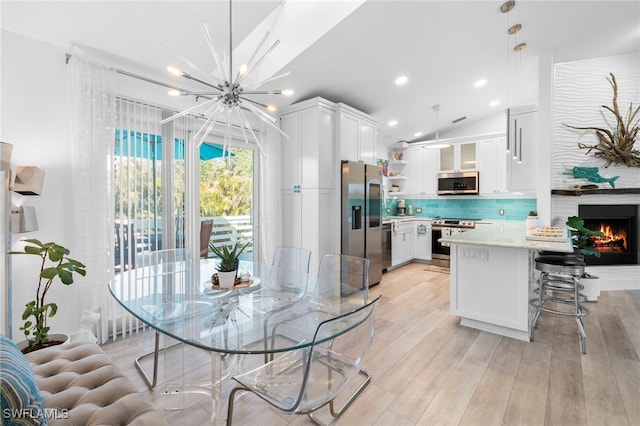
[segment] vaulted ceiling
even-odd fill
[[[263,66],[270,75],[289,70],[292,75],[264,85],[264,89],[293,88],[296,95],[276,102],[281,109],[294,102],[319,95],[335,102],[344,102],[372,115],[378,120],[379,140],[384,144],[432,137],[437,127],[433,105],[439,105],[438,126],[440,132],[497,114],[508,106],[537,102],[539,56],[551,55],[556,63],[640,51],[640,1],[549,1],[517,0],[515,8],[507,14],[499,12],[502,1],[417,1],[374,0],[350,2],[321,0],[253,1],[235,0],[233,4],[233,44],[236,57],[256,43],[248,36],[261,38],[264,29],[270,29],[282,41]],[[39,2],[6,0],[1,3],[2,28],[13,32],[68,48],[72,46],[97,54],[104,53],[119,59],[124,69],[170,82],[165,66],[176,62],[178,52],[209,71],[215,71],[198,22],[206,20],[221,50],[229,45],[229,2],[127,1]],[[510,37],[506,31],[512,24],[522,24],[522,30]],[[409,79],[403,86],[396,86],[394,80],[403,74]],[[514,54],[513,45],[526,42],[526,49]],[[488,82],[481,89],[473,86],[481,78]],[[489,102],[499,99],[500,105],[490,107]],[[397,126],[388,127],[390,120],[397,120]],[[455,125],[452,121],[461,117],[467,117]]]

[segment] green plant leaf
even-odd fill
[[[49,312],[48,317],[53,317],[57,312],[58,307],[56,303],[50,303],[48,304]]]
[[[61,280],[63,284],[68,285],[72,284],[74,282],[72,272],[68,271],[63,268],[61,267],[57,269],[57,273]]]
[[[51,279],[58,275],[58,268],[56,267],[48,267],[50,268],[45,268],[40,274],[41,277],[47,279]]]
[[[24,253],[27,254],[34,254],[39,255],[44,252],[44,249],[37,247],[29,246],[25,246],[24,249]]]

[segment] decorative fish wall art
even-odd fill
[[[577,166],[572,168],[572,173],[564,173],[564,174],[573,176],[573,178],[580,179],[586,179],[590,181],[595,183],[599,183],[608,182],[612,188],[615,188],[615,182],[620,176],[615,176],[610,178],[606,178],[600,175],[598,167],[579,167]]]

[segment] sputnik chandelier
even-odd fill
[[[263,91],[253,89],[265,83],[290,75],[290,71],[254,83],[243,84],[248,76],[252,74],[279,43],[277,39],[264,53],[260,53],[270,35],[268,30],[246,64],[241,65],[234,73],[233,52],[232,1],[229,0],[229,49],[228,56],[223,50],[221,55],[210,33],[206,22],[200,21],[205,40],[217,68],[222,74],[221,79],[212,72],[206,72],[181,55],[176,53],[197,76],[171,66],[167,68],[170,73],[198,83],[206,89],[202,91],[169,90],[169,96],[195,96],[197,101],[202,97],[205,101],[162,120],[161,125],[191,113],[199,113],[204,119],[204,123],[194,135],[193,140],[198,150],[217,123],[225,125],[224,142],[224,153],[228,152],[231,139],[234,120],[242,132],[245,142],[249,143],[249,133],[263,154],[262,146],[249,121],[245,112],[251,113],[286,137],[288,137],[277,125],[277,118],[268,113],[277,111],[275,105],[261,103],[247,97],[247,95],[293,95],[293,90],[283,90]],[[217,120],[222,113],[227,117],[222,123]]]

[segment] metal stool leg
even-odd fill
[[[576,320],[580,337],[581,343],[581,349],[583,354],[586,354],[586,334],[584,328],[584,324],[582,318],[583,313],[583,309],[580,303],[580,295],[579,291],[581,286],[579,278],[573,276],[574,284],[574,299],[576,315]]]

